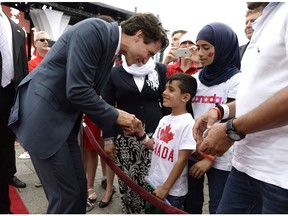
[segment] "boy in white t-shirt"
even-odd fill
[[[138,140],[148,148],[153,150],[151,165],[149,172],[148,177],[156,186],[156,189],[152,192],[155,196],[161,199],[167,199],[171,205],[181,209],[183,204],[184,198],[188,191],[188,183],[187,178],[188,174],[187,163],[191,154],[196,148],[196,144],[192,133],[192,129],[194,124],[194,120],[190,112],[192,110],[190,101],[195,96],[197,87],[196,79],[190,75],[179,73],[180,74],[175,74],[168,78],[165,91],[163,93],[163,106],[172,108],[172,114],[163,117],[160,121],[152,138],[150,139],[146,134],[142,126],[140,125],[136,133]]]

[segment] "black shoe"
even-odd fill
[[[26,183],[25,183],[20,180],[15,176],[13,176],[10,182],[10,184],[17,188],[25,188],[26,187]]]
[[[115,192],[114,187],[110,198],[108,201],[109,202],[103,202],[102,199],[99,203],[99,207],[101,208],[104,208],[108,206],[112,200],[113,196]]]
[[[107,185],[107,181],[108,180],[104,179],[101,181],[101,185],[104,190],[106,190]]]

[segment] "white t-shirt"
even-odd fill
[[[236,116],[240,116],[252,110],[272,96],[280,90],[288,86],[288,3],[269,3],[264,10],[251,39],[250,43],[246,50],[243,60],[245,65],[242,80],[239,86],[236,101]],[[288,125],[283,127],[250,134],[244,139],[234,144],[234,156],[231,164],[238,170],[245,173],[254,178],[283,188],[288,189]]]
[[[168,115],[163,117],[160,121],[158,127],[157,127],[153,136],[155,142],[153,146],[153,150],[150,170],[149,171],[149,176],[151,180],[155,182],[156,186],[161,185],[166,181],[178,159],[178,154],[180,150],[196,150],[196,143],[193,137],[193,132],[192,130],[195,122],[190,113],[186,113],[181,115],[176,116]],[[179,177],[169,191],[169,195],[176,196],[183,196],[187,194],[188,190],[188,163]]]
[[[197,74],[194,75],[197,81],[197,92],[195,96],[192,101],[193,101],[192,106],[195,119],[196,119],[209,110],[210,108],[215,107],[215,103],[221,104],[227,102],[227,98],[236,98],[236,95],[241,76],[241,73],[237,73],[227,81],[220,84],[209,87],[201,83]],[[231,161],[233,152],[233,145],[223,156],[217,157],[213,166],[214,168],[226,171],[230,171],[232,167]]]

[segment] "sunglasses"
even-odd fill
[[[38,39],[35,41],[45,42],[45,41],[49,42],[51,40],[49,39]]]

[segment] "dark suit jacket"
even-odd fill
[[[14,22],[8,18],[11,25],[12,35],[12,40],[13,48],[12,52],[13,52],[14,73],[14,84],[15,88],[17,87],[20,82],[28,73],[27,61],[26,48],[26,41],[25,32]],[[2,70],[0,70],[0,78],[2,75]]]
[[[246,49],[248,46],[250,42],[248,42],[248,43],[239,47],[240,53],[240,60],[242,60],[244,54],[246,50]]]
[[[28,75],[28,69],[26,49],[26,41],[25,32],[15,23],[11,20],[9,19],[12,29],[13,49],[14,72],[14,80],[15,88],[16,88],[23,78],[27,75]]]
[[[16,172],[15,159],[15,153],[14,148],[15,136],[9,128],[7,127],[9,115],[15,98],[15,90],[17,86],[24,77],[28,74],[27,59],[26,55],[25,38],[25,32],[15,23],[9,19],[11,27],[12,33],[12,43],[13,49],[12,49],[14,65],[14,79],[12,83],[4,88],[0,87],[0,129],[1,133],[0,168],[0,213],[4,213],[7,214],[11,212],[10,210],[9,187],[9,182],[13,176]],[[2,65],[0,62],[0,79],[2,76]]]
[[[112,60],[116,51],[119,39],[119,28],[117,23],[108,23],[102,20],[94,18],[90,18],[76,24],[60,37],[47,54],[43,60],[19,85],[17,94],[17,98],[9,119],[9,125],[16,134],[21,143],[24,148],[44,159],[49,157],[56,153],[59,149],[66,141],[77,120],[84,113],[95,123],[102,129],[112,127],[118,116],[118,112],[98,96],[102,90],[109,76],[113,64]]]
[[[8,18],[10,22],[12,31],[13,56],[14,70],[14,85],[15,89],[20,82],[28,73],[27,59],[26,50],[26,45],[25,32],[14,22]],[[12,94],[13,94],[12,98],[7,101],[7,92],[4,92],[0,91],[0,98],[1,106],[0,118],[5,120],[5,125],[7,125],[7,123],[11,108],[13,104],[14,96],[14,90]],[[2,67],[0,70],[0,77],[2,77]],[[4,98],[1,94],[6,94]],[[6,101],[1,101],[4,100]]]
[[[25,32],[14,22],[8,18],[9,21],[11,25],[12,35],[12,45],[13,45],[12,49],[13,55],[14,75],[14,83],[15,89],[23,78],[28,74],[27,58],[26,51],[26,46]],[[5,106],[9,105],[9,114],[5,113],[6,118],[8,119],[12,105],[7,103],[1,102],[0,106]],[[2,73],[2,69],[0,69],[0,79],[1,81]],[[3,111],[0,115],[2,116],[4,114]],[[1,91],[0,93],[0,98],[1,96]]]
[[[147,133],[154,133],[160,119],[165,115],[169,113],[166,108],[162,108],[161,105],[163,101],[162,96],[165,87],[166,81],[166,75],[167,67],[166,65],[157,63],[158,67],[157,66],[159,77],[159,87],[157,90],[153,90],[147,83],[147,76],[146,76],[143,88],[141,92],[139,92],[138,88],[133,78],[133,76],[125,71],[122,65],[117,66],[113,68],[109,79],[103,93],[103,98],[110,104],[135,115],[138,118],[145,124],[145,129]],[[116,126],[114,131],[111,130],[107,131],[103,130],[103,138],[112,137],[117,137],[115,136],[123,131],[120,128]]]

